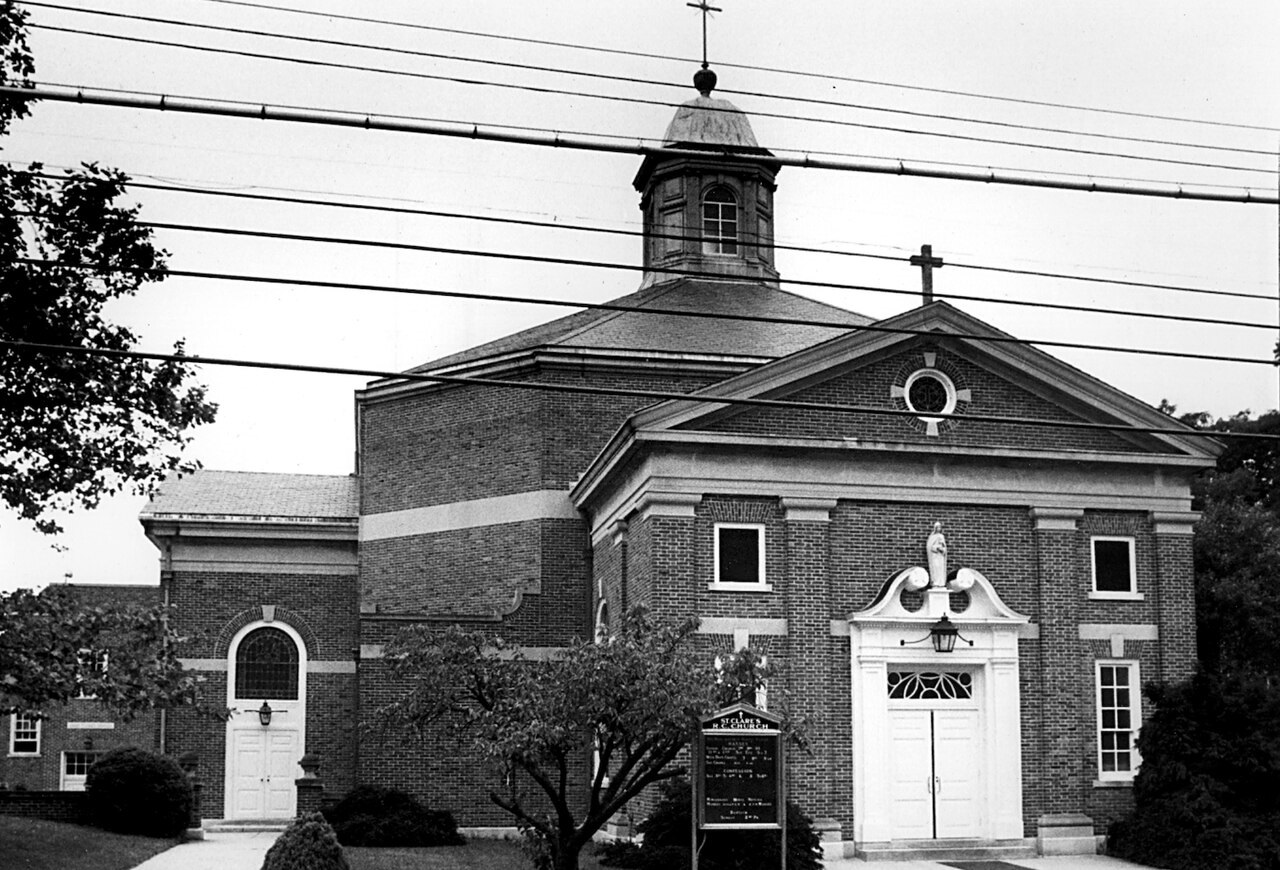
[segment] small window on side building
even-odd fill
[[[738,207],[736,198],[730,190],[724,187],[716,187],[707,192],[703,200],[703,250],[705,254],[724,255],[738,255]]]
[[[9,755],[14,756],[38,756],[41,752],[41,721],[34,716],[15,713],[10,716],[10,738]]]
[[[715,556],[712,588],[751,591],[767,591],[771,588],[766,581],[764,526],[759,524],[744,524],[722,523],[715,526],[714,535]]]
[[[1128,537],[1094,536],[1091,540],[1092,584],[1091,597],[1102,598],[1141,599],[1142,595],[1138,592],[1134,554],[1134,538]]]

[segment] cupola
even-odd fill
[[[748,280],[778,283],[773,246],[773,196],[779,164],[770,152],[759,147],[747,116],[729,101],[710,96],[716,84],[716,74],[705,66],[693,77],[699,96],[679,106],[665,133],[663,145],[672,154],[647,154],[633,184],[640,193],[644,228],[644,287],[684,280]]]

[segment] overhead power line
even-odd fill
[[[486,386],[568,394],[599,395],[645,399],[685,401],[735,406],[861,414],[873,416],[917,418],[919,414],[913,411],[868,406],[773,399],[717,396],[710,387],[694,393],[648,389],[632,389],[481,377],[274,362],[228,358],[166,354],[48,344],[0,339],[0,346],[22,352],[84,356],[101,356],[206,365],[354,376],[387,380],[442,384]],[[928,417],[1015,426],[1038,426],[1046,428],[1217,439],[1223,436],[1275,440],[1280,436],[1257,433],[1231,433],[1209,432],[1182,427],[1141,427],[1123,423],[1104,423],[1078,420],[1044,419],[997,415],[929,413]]]
[[[843,321],[692,311],[684,309],[602,303],[453,290],[437,290],[389,285],[330,281],[285,277],[258,276],[233,273],[172,269],[165,268],[166,277],[224,281],[262,285],[362,291],[429,297],[524,304],[660,316],[674,316],[695,319],[808,326],[843,330],[924,337],[935,339],[947,338],[988,343],[1063,348],[1222,362],[1276,365],[1271,358],[1240,357],[1211,354],[1048,340],[1018,338],[1013,336],[958,333],[871,324],[853,325]],[[146,269],[93,269],[84,265],[31,258],[19,258],[18,262],[38,267],[69,268],[91,272],[115,271],[142,274]]]
[[[525,83],[512,83],[414,71],[394,70],[381,67],[295,57],[243,49],[232,49],[33,23],[32,28],[83,35],[113,40],[305,65],[475,86],[653,106],[675,109],[677,104],[665,101],[540,86]],[[757,111],[753,111],[752,116],[793,121],[798,121],[986,144],[991,144],[1086,156],[1104,157],[1226,171],[1270,174],[1272,169],[1141,155],[1009,140],[842,120]],[[703,111],[733,113],[731,109],[704,106]]]
[[[1036,106],[1143,119],[1167,121],[1206,126],[1278,133],[1280,127],[1239,123],[1197,118],[1130,111],[1083,105],[1012,97],[846,76],[825,72],[809,71],[718,61],[715,65],[728,69],[739,69],[821,80],[825,83],[834,81],[1006,103]],[[388,26],[550,47],[689,64],[698,63],[700,59],[620,49],[591,45],[429,25],[418,23],[298,9],[244,0],[203,0],[208,3],[276,11],[297,15]]]
[[[256,201],[316,206],[404,215],[414,215],[533,227],[562,231],[584,232],[644,238],[645,231],[595,225],[478,214],[407,206],[396,206],[203,188],[191,186],[140,181],[130,178],[125,185],[133,188]],[[1248,299],[1256,299],[1275,302],[1275,294],[1260,294],[1181,285],[1146,282],[960,262],[947,260],[948,267],[1005,273],[1034,277]],[[779,250],[843,256],[908,264],[911,257],[788,244],[774,242],[769,246]],[[703,241],[700,235],[650,231],[649,238],[679,241]],[[747,248],[756,248],[768,244],[744,239],[738,245]],[[46,172],[35,175],[50,180],[61,180],[64,176]]]
[[[704,158],[713,153],[717,159],[753,162],[760,158],[726,152],[648,146],[627,141],[592,141],[555,134],[549,136],[482,128],[474,124],[429,122],[301,107],[288,108],[241,104],[197,98],[125,93],[92,92],[81,89],[58,91],[46,86],[26,88],[0,85],[0,94],[21,98],[186,113],[433,135],[568,149],[672,157],[682,156]],[[769,161],[785,166],[955,180],[1028,187],[1245,204],[1280,204],[1280,198],[1273,194],[1255,194],[1247,188],[1241,193],[1220,193],[1204,190],[1142,188],[1123,185],[1001,175],[991,172],[965,172],[909,166],[900,161],[891,166],[831,160],[807,155],[803,157],[771,156]]]
[[[254,230],[226,227],[150,221],[135,221],[139,225],[158,229],[303,242],[379,248],[496,259],[630,271],[653,272],[681,277],[721,279],[722,273],[664,267],[497,251],[489,251],[401,242]],[[1153,312],[1015,300],[948,293],[943,295],[948,299],[1073,311],[1089,313],[1271,330],[1280,328],[1274,324]],[[854,284],[795,279],[781,279],[783,284],[828,289],[840,289],[913,296],[918,296],[917,291]]]
[[[445,53],[255,29],[205,23],[40,2],[24,2],[26,6],[202,30],[385,53],[585,78],[594,82],[605,81],[688,90],[687,84],[593,71]],[[1035,132],[1271,157],[1272,150],[1176,141],[968,117],[819,98],[720,88],[720,93],[786,102],[794,102],[919,118]],[[1106,156],[1247,171],[1270,171],[1258,168],[1169,160],[1145,156],[958,135],[932,131],[884,127],[829,119],[752,111],[755,116],[851,126],[988,143],[1063,151],[1094,156]],[[418,78],[446,78],[405,71],[259,53],[247,53],[251,57]],[[208,52],[245,54],[234,50],[36,24],[32,26],[98,37],[137,41]],[[572,96],[630,101],[643,104],[670,106],[667,102],[601,95],[594,92],[553,91]],[[491,86],[510,87],[505,83],[480,82]]]

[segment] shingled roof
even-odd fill
[[[340,520],[357,518],[359,511],[359,484],[357,478],[347,475],[319,475],[200,470],[191,474],[166,480],[141,513],[144,519],[171,516],[244,516]]]
[[[631,307],[693,312],[701,314],[771,317],[839,324],[834,326],[768,323],[689,316],[588,309],[470,349],[423,364],[410,370],[415,373],[439,370],[538,347],[670,352],[771,358],[780,358],[840,335],[849,327],[871,323],[871,318],[756,282],[695,281],[686,280],[652,286],[606,303]]]

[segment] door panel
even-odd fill
[[[891,732],[890,747],[893,771],[891,801],[893,835],[894,839],[921,839],[933,837],[932,772],[930,723],[930,710],[891,710],[889,714]]]
[[[264,808],[265,743],[262,731],[258,729],[237,729],[231,731],[233,768],[233,790],[232,809],[234,818],[260,818]]]
[[[250,818],[273,819],[292,818],[296,812],[296,780],[300,773],[297,764],[301,756],[300,736],[297,730],[253,727],[231,729],[233,774],[231,812],[233,818],[242,819]]]
[[[981,819],[981,796],[978,781],[979,736],[977,710],[933,709],[935,775],[937,785],[935,799],[938,838],[961,838],[978,836]]]
[[[266,777],[265,816],[269,818],[291,818],[295,815],[296,799],[296,780],[301,773],[297,765],[300,758],[298,732],[294,730],[273,730],[269,731]]]

